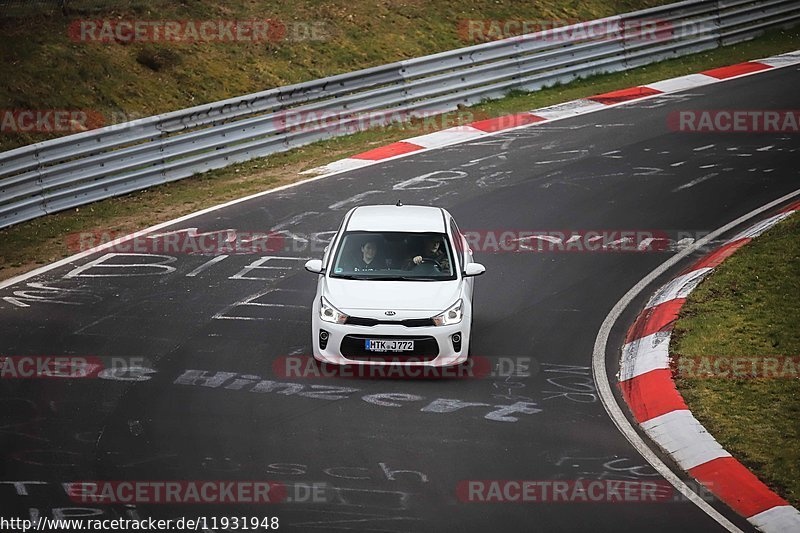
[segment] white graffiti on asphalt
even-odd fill
[[[178,385],[215,388],[223,388],[233,390],[246,390],[251,393],[280,395],[332,401],[347,399],[359,394],[362,390],[357,388],[327,385],[309,385],[293,382],[285,382],[263,379],[251,375],[241,376],[234,372],[211,372],[191,369],[185,371],[173,383]],[[535,414],[541,412],[534,402],[518,402],[494,405],[448,398],[436,398],[420,408],[420,412],[445,414],[469,408],[488,407],[490,412],[484,414],[483,419],[501,422],[517,422],[519,414]],[[372,393],[360,397],[364,402],[374,405],[393,408],[399,408],[415,402],[428,402],[423,396],[397,393],[388,393],[378,394]]]

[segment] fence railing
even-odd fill
[[[791,26],[800,19],[800,0],[689,0],[683,2],[496,41],[274,89],[55,139],[0,153],[0,227],[186,177],[364,128],[363,114],[391,121],[393,117],[426,116],[501,97],[513,90],[531,91],[595,74],[619,71],[752,38],[770,28]],[[336,126],[318,121],[321,114],[336,117]]]

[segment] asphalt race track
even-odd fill
[[[171,259],[117,255],[101,263],[130,266],[78,268],[103,256],[103,252],[0,290],[0,334],[3,355],[91,356],[142,363],[144,369],[105,373],[103,379],[0,379],[1,504],[3,516],[193,517],[276,516],[288,531],[692,531],[723,530],[715,521],[689,501],[610,503],[572,502],[485,503],[460,501],[457,486],[464,480],[662,480],[614,426],[598,399],[591,372],[593,342],[607,313],[628,289],[680,248],[676,242],[657,252],[475,252],[488,271],[477,281],[472,356],[490,359],[499,375],[460,379],[418,379],[327,377],[284,377],[275,371],[283,357],[310,355],[310,306],[316,278],[302,269],[303,260],[316,256],[349,207],[371,203],[430,204],[448,208],[464,231],[537,230],[659,230],[676,237],[701,236],[799,187],[798,137],[784,134],[704,134],[673,132],[666,126],[669,112],[685,109],[797,109],[800,71],[794,66],[473,141],[340,174],[242,202],[177,224],[172,229],[196,227],[200,231],[283,232],[288,246],[274,253],[230,255],[211,264],[212,256],[180,254],[164,267],[130,265]],[[117,504],[75,502],[61,484],[89,480],[266,480],[284,483],[295,500],[269,505]],[[643,293],[612,332],[607,364],[613,378],[624,331],[649,295]],[[752,528],[717,501],[711,503],[745,532]],[[325,493],[310,502],[301,492],[315,483]]]

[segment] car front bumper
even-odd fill
[[[394,365],[407,366],[449,366],[463,363],[467,358],[469,347],[469,322],[467,316],[458,324],[445,326],[409,327],[398,325],[381,324],[374,326],[362,326],[324,322],[316,316],[312,321],[313,355],[319,361],[332,364]],[[403,353],[368,352],[357,345],[367,338],[386,339],[415,340],[415,352]],[[324,350],[320,344],[320,330],[327,332],[328,338]],[[456,350],[453,340],[453,335],[461,335],[460,349]],[[435,341],[435,350],[431,349]]]

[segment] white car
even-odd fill
[[[460,364],[469,357],[474,277],[486,272],[484,266],[473,262],[472,252],[451,215],[446,210],[436,207],[398,205],[360,206],[349,211],[321,260],[310,260],[305,265],[306,270],[320,275],[312,308],[312,332],[313,354],[318,361],[334,364],[412,365],[445,366]]]

